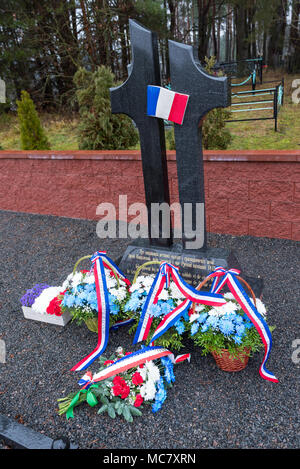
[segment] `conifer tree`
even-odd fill
[[[30,97],[29,93],[23,90],[21,93],[21,101],[16,100],[21,136],[21,146],[22,150],[45,150],[50,149],[50,145],[42,127],[39,117],[34,104]]]

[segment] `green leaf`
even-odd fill
[[[104,405],[102,405],[100,409],[99,409],[97,413],[100,414],[105,412],[106,410],[107,412],[108,406],[106,404]]]
[[[129,423],[133,422],[133,418],[131,414],[130,410],[128,406],[124,406],[123,413],[123,415],[126,421],[131,422]]]
[[[133,406],[130,406],[129,408],[132,415],[135,416],[142,416],[142,412],[137,408]]]
[[[110,417],[114,419],[116,416],[115,410],[113,406],[114,405],[108,405],[108,407],[107,408],[109,417]]]

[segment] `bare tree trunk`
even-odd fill
[[[300,39],[299,26],[300,4],[300,0],[293,0],[292,9],[291,33],[290,36],[290,45],[292,54],[290,66],[290,72],[295,73],[300,71]]]
[[[88,20],[86,7],[85,2],[84,0],[80,0],[80,4],[82,12],[83,18],[83,25],[85,33],[86,39],[87,49],[90,56],[91,62],[91,66],[93,71],[95,70],[96,58],[94,49],[93,44],[92,37],[89,20]]]
[[[278,6],[272,23],[270,33],[270,37],[268,51],[268,63],[271,68],[276,68],[281,65],[281,59],[283,51],[286,23],[287,0],[282,0]]]

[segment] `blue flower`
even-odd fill
[[[179,335],[183,335],[181,334],[185,331],[185,327],[183,323],[179,320],[174,324],[174,325]]]
[[[71,294],[66,293],[62,302],[63,306],[65,306],[71,308],[75,303],[75,296],[74,296]]]
[[[141,300],[137,297],[135,297],[131,296],[129,300],[126,304],[124,308],[125,313],[126,312],[131,311],[135,311],[140,308],[141,304]]]
[[[189,320],[189,316],[188,311],[185,311],[183,315],[183,319],[188,322]]]
[[[135,291],[131,294],[131,298],[133,298],[137,300],[140,300],[141,295],[142,296],[140,292],[136,290],[137,291]]]
[[[212,329],[216,329],[218,325],[219,321],[219,319],[215,316],[209,316],[208,319],[207,319],[205,324],[208,326],[214,328]]]
[[[222,333],[226,336],[232,334],[234,331],[234,325],[231,320],[225,319],[221,319],[219,322],[219,328]]]
[[[159,304],[152,304],[150,308],[149,307],[149,312],[151,316],[155,317],[159,317],[161,314],[161,308]]]
[[[196,334],[198,332],[199,326],[200,326],[198,322],[193,322],[192,326],[191,327],[191,334],[192,336]]]
[[[198,319],[199,324],[200,323],[204,323],[208,315],[207,313],[201,313]]]
[[[243,324],[244,321],[242,316],[238,314],[237,314],[235,318],[235,323],[240,325]]]
[[[161,302],[160,306],[161,308],[161,313],[162,315],[166,315],[171,312],[174,308],[175,307],[171,306],[168,302]],[[159,301],[158,303],[160,303]]]
[[[96,288],[95,283],[91,283],[93,284],[85,284],[85,288],[84,286],[85,291],[89,292],[96,291]]]
[[[163,357],[162,356],[161,361],[164,366],[165,370],[164,377],[168,383],[175,382],[175,376],[173,370],[174,365],[169,357]]]
[[[152,406],[152,412],[154,413],[158,411],[159,410],[166,399],[167,395],[167,393],[164,387],[164,385],[163,378],[161,377],[157,384],[157,391],[155,397],[155,401],[153,405]]]
[[[120,308],[118,304],[114,303],[110,305],[110,310],[111,314],[117,315],[120,311]]]
[[[235,335],[233,338],[234,342],[239,345],[242,343],[242,337],[238,335]]]
[[[238,336],[242,336],[245,332],[246,329],[244,325],[242,323],[241,325],[237,325],[236,327],[236,331]]]

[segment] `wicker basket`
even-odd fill
[[[222,349],[220,354],[213,351],[211,353],[215,360],[217,365],[221,370],[229,372],[234,372],[243,370],[247,366],[251,350],[252,349],[246,348],[236,356],[230,356],[228,349]],[[254,293],[252,289],[248,283],[243,279],[238,276],[237,277],[248,289],[253,299],[256,308],[256,298]],[[195,288],[199,291],[209,281],[209,277],[207,277]],[[195,313],[195,303],[193,303],[192,306],[193,313]]]
[[[251,349],[245,347],[244,352],[240,352],[240,354],[236,357],[230,357],[229,351],[226,349],[222,349],[221,354],[217,354],[217,353],[212,351],[211,353],[215,360],[217,365],[221,370],[229,372],[234,372],[243,370],[247,366]]]

